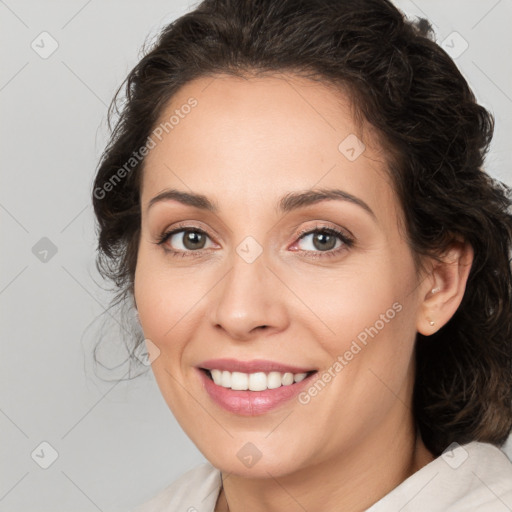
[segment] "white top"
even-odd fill
[[[368,512],[512,512],[512,463],[500,449],[488,443],[472,442],[462,446],[454,443],[440,456],[412,475],[367,510]],[[208,462],[187,472],[149,501],[136,508],[132,512],[213,512],[221,487],[221,473]]]

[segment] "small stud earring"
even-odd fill
[[[432,289],[431,293],[434,294],[440,291],[440,287],[435,287],[437,288]]]
[[[435,326],[435,322],[433,320],[429,319],[429,322],[430,326]]]

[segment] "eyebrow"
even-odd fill
[[[339,200],[349,202],[362,208],[376,220],[375,214],[368,204],[359,198],[349,193],[339,189],[315,189],[301,192],[291,192],[282,197],[278,203],[277,211],[283,213],[288,213],[295,210],[319,203],[326,200]],[[148,210],[157,203],[172,200],[177,201],[185,205],[212,212],[213,213],[219,213],[219,208],[217,204],[206,197],[205,195],[181,191],[174,189],[166,189],[151,199],[147,207]]]

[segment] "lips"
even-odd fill
[[[234,372],[251,373],[262,372],[266,373],[274,371],[284,373],[307,373],[315,370],[314,368],[300,367],[271,361],[261,360],[241,361],[233,359],[215,359],[205,361],[199,364],[198,367],[209,370],[216,369]]]
[[[262,360],[242,361],[231,359],[206,360],[197,367],[205,390],[211,399],[218,405],[232,413],[248,416],[263,414],[282,405],[298,394],[304,387],[311,376],[316,373],[315,369],[300,367]]]

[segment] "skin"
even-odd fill
[[[224,484],[215,511],[265,511],[363,511],[434,458],[417,434],[410,406],[414,379],[413,351],[416,331],[429,336],[447,322],[460,304],[472,259],[471,247],[455,242],[440,264],[426,260],[424,272],[417,269],[401,228],[403,215],[386,170],[387,154],[370,127],[356,124],[348,95],[317,82],[285,74],[244,78],[220,75],[197,79],[180,89],[162,113],[162,121],[193,96],[199,103],[150,151],[145,163],[141,193],[141,234],[134,286],[136,304],[144,334],[159,354],[151,365],[163,397],[186,433],[209,461],[223,472]],[[305,405],[293,399],[267,414],[246,418],[226,411],[214,403],[205,392],[195,367],[206,359],[224,357],[242,360],[265,359],[327,371],[364,329],[375,324],[397,302],[402,308],[337,375]],[[374,213],[348,201],[328,200],[283,214],[275,208],[284,194],[321,188],[338,188],[364,201]],[[171,200],[158,202],[148,209],[150,200],[168,188],[205,195],[218,206],[217,214]],[[299,239],[299,231],[318,227],[333,227],[354,236],[354,246],[348,247],[336,238],[336,248],[325,250],[313,244],[314,233]],[[162,246],[156,244],[158,236],[180,223],[208,234],[198,257],[183,244],[183,232]],[[355,134],[367,148],[352,162],[337,147],[349,134]],[[264,251],[250,264],[235,250],[250,235]],[[248,441],[257,447],[262,459],[248,469],[236,455]],[[188,257],[174,256],[164,250],[187,251]],[[340,247],[342,251],[330,257],[326,254]]]

